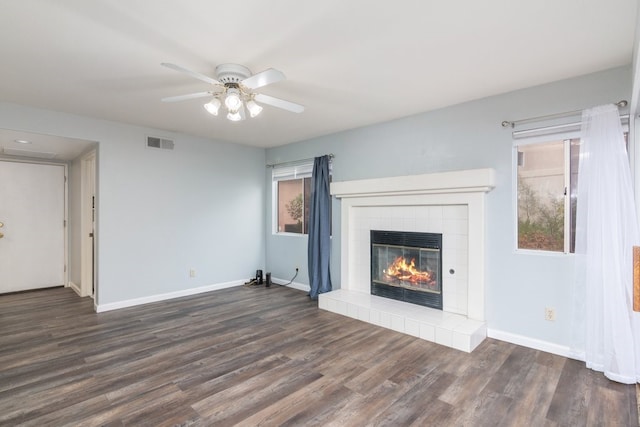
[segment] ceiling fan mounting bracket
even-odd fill
[[[217,78],[221,83],[226,84],[232,83],[239,84],[243,80],[251,76],[251,72],[248,68],[238,64],[221,64],[216,67],[216,72]]]

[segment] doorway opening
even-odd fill
[[[97,238],[96,222],[97,218],[97,170],[98,142],[95,141],[0,128],[0,160],[39,165],[46,164],[64,167],[64,198],[63,202],[64,220],[53,222],[63,224],[64,243],[62,247],[63,256],[52,256],[63,273],[62,279],[56,279],[56,286],[64,285],[73,289],[78,295],[94,297],[98,291],[96,276],[98,265],[96,256]],[[29,262],[28,255],[19,257],[20,262]],[[30,188],[27,180],[27,187],[19,191],[26,191]],[[43,282],[38,287],[49,287]],[[10,181],[15,178],[4,177]],[[40,206],[36,200],[36,206]]]

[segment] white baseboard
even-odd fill
[[[74,283],[75,282],[70,281],[67,283],[67,287],[69,287],[73,290],[80,296],[82,296],[80,288]]]
[[[296,289],[307,292],[307,293],[310,292],[310,285],[297,282],[293,282],[289,284],[286,286],[292,288]],[[289,280],[277,278],[272,277],[272,281],[276,283],[284,285],[284,284],[289,282]]]
[[[156,302],[213,291],[243,285],[246,280],[238,280],[234,281],[210,285],[161,294],[121,301],[105,304],[95,304],[95,310],[97,313],[120,309],[149,303]]]
[[[554,354],[561,356],[578,360],[584,360],[584,356],[577,355],[572,351],[569,346],[565,346],[520,335],[494,329],[488,328],[487,333],[488,337],[534,349]]]

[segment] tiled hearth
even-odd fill
[[[481,343],[486,336],[486,326],[484,322],[474,320],[462,315],[447,312],[417,305],[352,291],[339,289],[325,294],[321,294],[319,300],[319,308],[400,332],[463,351],[470,352]]]
[[[484,196],[494,185],[494,173],[492,168],[441,173],[332,183],[330,192],[342,201],[341,212],[342,227],[341,246],[341,289],[319,295],[320,308],[468,352],[472,351],[486,336],[484,304]],[[370,295],[370,260],[369,233],[371,229],[398,231],[410,231],[443,233],[443,311]]]

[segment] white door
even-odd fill
[[[65,165],[34,164],[0,160],[0,221],[3,225],[0,230],[3,236],[0,240],[0,293],[19,291],[65,285],[65,240],[64,236],[65,202]]]

